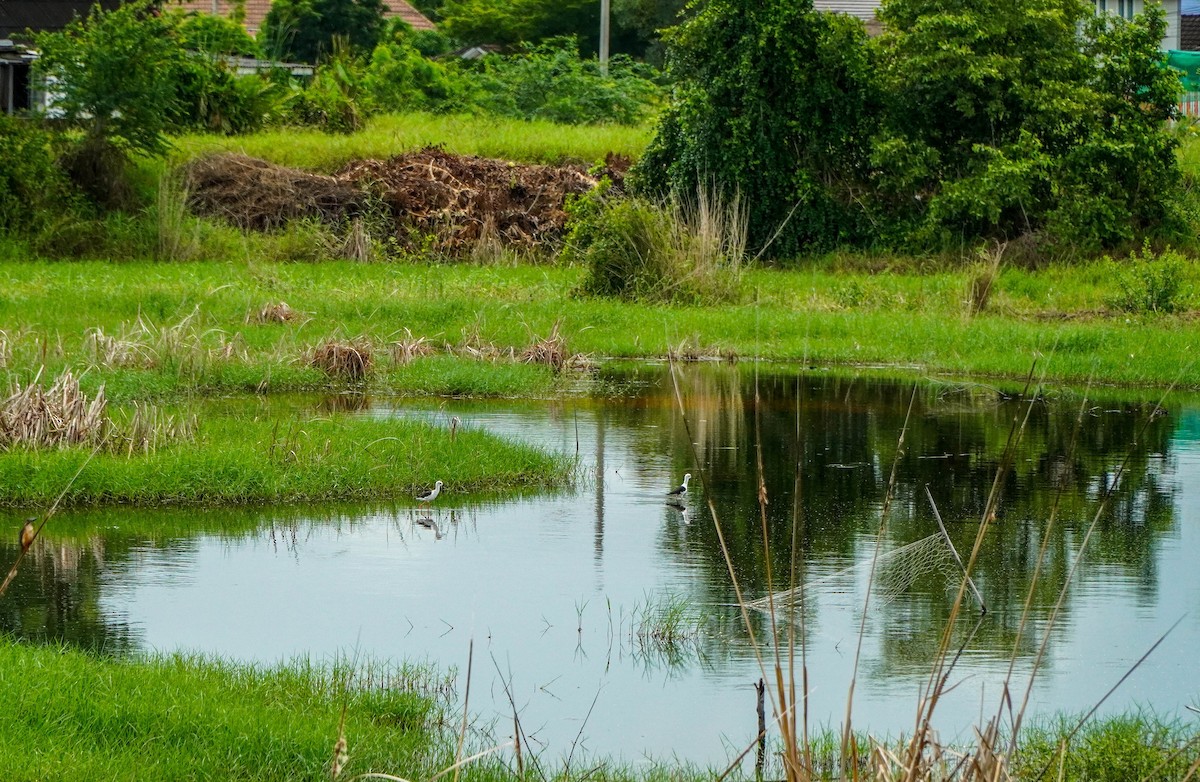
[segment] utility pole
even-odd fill
[[[608,73],[610,26],[610,10],[611,0],[601,0],[600,38],[599,47],[599,59],[602,76],[607,77]]]

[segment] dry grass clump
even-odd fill
[[[446,351],[451,354],[469,357],[476,360],[496,361],[504,357],[515,361],[516,355],[515,350],[511,346],[506,350],[485,339],[482,334],[482,324],[478,321],[462,329],[462,340],[457,347],[446,343]]]
[[[431,355],[435,352],[433,345],[428,342],[425,337],[415,337],[407,327],[403,329],[406,336],[391,343],[392,357],[395,363],[402,365],[407,364],[420,357]]]
[[[0,369],[6,369],[10,360],[12,351],[10,337],[6,331],[0,329]]]
[[[107,334],[99,326],[88,331],[85,338],[85,349],[92,355],[95,362],[107,368],[152,368],[157,362],[157,357],[150,347],[139,340]]]
[[[104,442],[105,450],[114,453],[123,453],[127,455],[153,453],[161,446],[176,442],[189,442],[193,440],[198,425],[195,416],[172,415],[152,405],[135,403],[133,410],[125,420],[117,421],[110,418]]]
[[[17,382],[0,407],[0,448],[7,449],[21,446],[35,448],[60,448],[81,445],[93,445],[103,440],[107,424],[105,394],[102,386],[91,400],[81,392],[78,379],[67,369],[47,389],[38,383],[40,376],[24,388]]]
[[[988,307],[994,289],[999,277],[1001,266],[1008,243],[997,242],[991,249],[979,249],[979,261],[968,270],[967,293],[967,314],[971,316],[983,313]]]
[[[288,323],[299,317],[299,313],[285,302],[265,303],[253,317],[253,321],[260,324],[269,323]],[[251,317],[247,316],[247,322],[251,321]]]
[[[313,349],[308,355],[308,365],[321,370],[333,378],[357,382],[364,380],[372,367],[373,359],[373,349],[365,339],[361,338],[347,342],[331,340]]]
[[[91,399],[81,391],[78,379],[68,368],[46,389],[38,382],[40,376],[27,386],[14,385],[8,397],[0,403],[0,449],[6,450],[18,447],[34,449],[55,449],[82,446],[95,446],[112,453],[151,453],[167,443],[192,440],[197,427],[196,418],[166,413],[153,405],[135,404],[131,413],[115,420],[108,415],[106,394],[102,385]]]
[[[565,338],[560,334],[561,320],[556,320],[547,336],[539,338],[530,331],[532,342],[520,355],[522,362],[541,364],[549,367],[557,373],[566,369],[583,368],[591,365],[590,359],[582,354],[570,354]]]
[[[108,334],[98,327],[90,330],[86,335],[85,346],[97,364],[110,368],[134,368],[149,369],[172,363],[198,363],[208,356],[203,348],[201,335],[197,332],[195,323],[199,316],[198,307],[177,323],[169,326],[159,326],[140,313],[133,325],[123,325],[120,334],[114,335]]]

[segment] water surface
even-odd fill
[[[87,511],[57,516],[0,608],[0,627],[25,638],[54,639],[115,652],[188,650],[262,662],[340,656],[432,663],[456,672],[460,697],[473,643],[471,709],[502,738],[511,733],[513,700],[528,740],[548,756],[675,757],[718,766],[748,745],[756,730],[754,685],[761,673],[706,501],[713,501],[738,584],[748,600],[787,586],[791,572],[804,584],[810,721],[817,727],[841,725],[861,625],[865,628],[853,714],[857,727],[879,733],[908,732],[958,586],[943,548],[887,554],[937,534],[927,486],[959,551],[968,556],[1016,419],[1028,418],[1018,447],[998,486],[998,517],[981,546],[974,579],[989,611],[968,641],[980,611],[972,598],[953,632],[966,647],[936,721],[944,738],[967,737],[982,713],[994,713],[1010,661],[1015,659],[1014,687],[1023,689],[1044,639],[1049,638],[1030,702],[1034,716],[1089,709],[1173,622],[1181,625],[1103,707],[1109,712],[1145,705],[1170,716],[1200,702],[1193,661],[1200,637],[1200,401],[1177,398],[1158,416],[1151,404],[1055,391],[1030,399],[979,384],[914,383],[780,371],[756,378],[750,367],[695,367],[679,375],[686,416],[678,411],[665,367],[606,371],[595,398],[553,402],[360,400],[361,416],[417,416],[486,429],[580,457],[582,478],[571,492],[499,500],[442,494],[431,511],[437,530],[419,525],[416,505],[219,510]],[[648,636],[647,616],[679,603],[699,618],[683,623],[692,634],[671,645]],[[1047,552],[1022,636],[1017,634],[1044,535]],[[1113,484],[1112,503],[1098,518],[1086,555],[1068,583],[1084,535]],[[665,491],[694,474],[684,511],[666,504]],[[882,538],[877,535],[893,462],[896,485]],[[756,456],[760,442],[768,505],[759,512]],[[758,640],[770,638],[768,615],[756,611],[751,618]],[[289,400],[290,407],[323,415],[328,401]],[[1069,585],[1056,626],[1047,625],[1063,585]],[[878,546],[884,575],[870,581],[870,562]],[[868,583],[876,593],[862,624]]]

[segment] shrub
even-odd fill
[[[844,15],[815,12],[810,2],[791,0],[712,0],[666,37],[670,46],[668,73],[675,85],[672,101],[646,154],[634,169],[632,183],[639,192],[663,199],[671,192],[693,193],[711,181],[727,201],[737,192],[755,195],[746,205],[749,246],[762,249],[773,240],[772,254],[787,256],[805,248],[829,247],[867,238],[857,195],[866,177],[866,145],[878,117],[874,73],[867,60],[866,34],[861,22]]]
[[[362,92],[363,73],[361,65],[348,48],[339,46],[331,57],[318,67],[312,80],[305,89],[295,92],[289,100],[285,110],[285,119],[293,124],[313,126],[330,133],[351,133],[361,129],[370,113],[369,97]]]
[[[72,211],[73,202],[78,200],[61,168],[57,165],[55,148],[58,144],[57,136],[30,121],[0,115],[0,160],[5,161],[0,167],[0,230],[16,233],[26,231],[35,232],[43,229],[54,222],[55,217]]]
[[[1188,292],[1184,284],[1184,274],[1187,263],[1178,253],[1168,250],[1156,257],[1147,244],[1140,254],[1132,252],[1124,264],[1114,264],[1114,277],[1118,292],[1111,301],[1111,305],[1122,311],[1140,314],[1167,314],[1185,310]]]
[[[375,50],[362,78],[362,88],[369,96],[372,103],[385,111],[420,109],[439,109],[454,103],[462,90],[455,75],[443,65],[427,59],[404,37],[379,43]]]
[[[875,44],[885,102],[881,128],[871,148],[876,205],[904,239],[924,248],[958,246],[977,237],[1006,239],[1041,230],[1052,240],[1085,249],[1118,244],[1164,222],[1179,178],[1172,135],[1164,122],[1173,115],[1180,84],[1176,76],[1162,66],[1158,46],[1166,27],[1162,10],[1152,6],[1130,23],[1111,14],[1096,14],[1089,3],[1073,0],[965,0],[949,5],[928,0],[886,0],[880,13],[887,29]]]
[[[241,23],[224,17],[203,13],[189,13],[185,15],[178,11],[174,21],[176,28],[176,37],[182,48],[191,51],[222,55],[234,55],[250,57],[262,57],[262,52],[255,39],[248,34]]]
[[[626,56],[616,55],[610,59],[607,76],[602,74],[598,61],[581,59],[576,38],[556,38],[537,46],[527,46],[512,55],[491,55],[478,61],[474,72],[468,72],[468,78],[475,91],[475,103],[486,112],[526,120],[543,119],[564,124],[637,124],[644,121],[657,106],[660,90],[654,82],[652,69],[636,63]]]
[[[661,205],[644,199],[614,198],[606,185],[573,201],[569,206],[571,227],[564,256],[567,261],[583,263],[589,272],[581,287],[582,293],[633,300],[696,304],[712,304],[736,300],[740,291],[740,273],[745,253],[745,218],[738,201],[724,202],[704,190],[690,203],[676,199]]]

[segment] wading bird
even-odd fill
[[[418,495],[416,498],[420,504],[427,505],[437,498],[443,486],[443,481],[437,480],[433,489]]]
[[[669,492],[667,496],[681,499],[688,493],[688,483],[691,477],[691,473],[685,473],[682,484]]]

